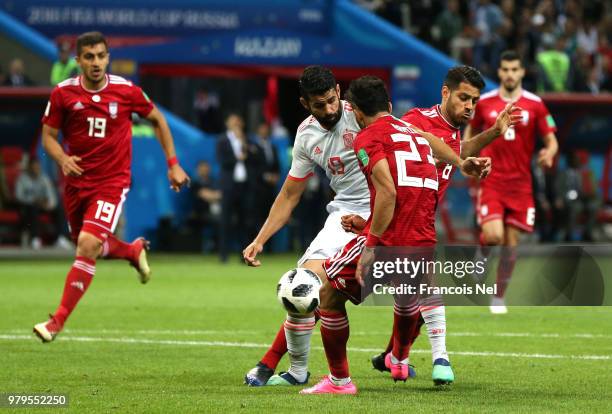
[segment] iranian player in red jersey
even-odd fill
[[[43,342],[52,342],[89,286],[95,273],[96,260],[100,257],[127,260],[138,271],[141,283],[147,283],[151,274],[146,258],[147,241],[140,237],[129,244],[113,236],[130,185],[131,143],[131,117],[133,112],[151,121],[168,161],[168,176],[172,189],[177,191],[189,182],[189,178],[177,162],[172,136],[164,116],[151,102],[141,89],[123,78],[105,73],[110,59],[107,42],[100,32],[87,32],[77,38],[77,60],[83,75],[63,81],[53,89],[43,117],[42,139],[45,150],[58,164],[66,177],[64,203],[72,238],[77,244],[75,260],[67,276],[60,305],[48,321],[35,325],[34,332]],[[63,145],[58,142],[59,131],[63,134]]]
[[[522,89],[521,83],[525,72],[518,54],[513,51],[506,51],[501,55],[498,73],[501,83],[498,89],[483,95],[475,110],[474,117],[465,132],[467,138],[492,125],[499,114],[510,102],[521,108],[521,120],[481,151],[481,155],[491,157],[494,168],[490,176],[480,183],[477,207],[477,216],[481,229],[481,243],[485,246],[501,245],[505,247],[502,251],[497,273],[497,293],[492,299],[490,310],[494,313],[506,313],[504,294],[516,262],[515,248],[518,244],[521,232],[532,232],[535,221],[535,209],[532,190],[531,160],[534,152],[536,135],[540,136],[544,144],[538,155],[537,163],[546,168],[551,167],[559,146],[555,135],[556,127],[553,119],[540,97]]]
[[[383,82],[376,77],[366,76],[352,82],[349,88],[348,99],[352,104],[357,121],[362,128],[354,143],[354,149],[368,183],[372,213],[361,236],[352,240],[335,256],[325,261],[324,268],[327,276],[320,291],[321,302],[319,308],[321,324],[321,334],[331,374],[311,388],[301,390],[305,394],[354,394],[358,391],[350,378],[346,353],[349,329],[345,306],[347,299],[357,304],[362,300],[362,272],[373,260],[373,248],[377,246],[435,246],[435,211],[438,200],[438,184],[436,167],[432,152],[440,159],[460,166],[465,173],[480,176],[488,167],[483,159],[463,160],[438,138],[421,134],[410,128],[407,123],[392,116],[388,95]],[[396,380],[404,380],[409,376],[407,359],[410,335],[416,325],[419,315],[416,301],[396,301],[394,319],[395,345],[388,359],[392,377]]]
[[[494,125],[468,140],[462,142],[460,129],[467,124],[480,97],[480,92],[484,85],[484,81],[477,69],[467,66],[458,66],[450,69],[445,77],[441,91],[441,103],[429,108],[415,108],[407,112],[401,119],[417,128],[440,138],[458,155],[465,157],[476,155],[478,151],[488,144],[497,136],[519,121],[520,117],[517,113],[519,109],[510,104],[498,115]],[[420,326],[425,323],[432,350],[432,360],[433,364],[432,379],[436,385],[447,384],[454,381],[454,375],[450,365],[446,344],[446,324],[445,309],[441,301],[434,297],[424,306],[420,307],[421,317],[418,326],[411,338],[412,343],[419,334]],[[437,162],[437,168],[439,185],[438,190],[438,199],[442,200],[450,183],[454,167],[452,164]],[[394,345],[394,337],[392,333],[387,349],[380,354],[372,357],[372,363],[375,369],[382,371],[389,371],[384,361]],[[358,233],[362,231],[365,221],[353,216],[344,216],[343,225],[346,230]]]

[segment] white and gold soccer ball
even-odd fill
[[[295,268],[282,275],[277,286],[277,296],[279,301],[288,312],[296,314],[308,314],[314,311],[319,305],[319,290],[322,284],[319,278],[313,271],[303,268]]]

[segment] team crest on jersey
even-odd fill
[[[116,102],[110,102],[109,105],[109,112],[112,119],[114,119],[117,117],[118,111],[118,103]]]
[[[357,133],[354,131],[350,130],[346,130],[343,134],[343,138],[344,144],[346,148],[351,149],[353,148],[353,143],[355,139]]]

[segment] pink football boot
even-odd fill
[[[341,386],[336,385],[332,383],[328,375],[327,375],[318,383],[312,387],[301,390],[299,394],[344,394],[353,395],[357,394],[357,389],[355,385],[351,382],[345,385]]]
[[[395,382],[400,381],[406,381],[409,376],[409,371],[408,360],[400,361],[396,364],[393,363],[391,359],[391,352],[385,356],[385,366],[390,369],[391,375]]]

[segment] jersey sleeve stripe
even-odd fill
[[[289,174],[287,176],[288,179],[295,181],[304,181],[308,179],[314,175],[314,174],[315,173],[311,172],[304,177],[296,177]]]
[[[70,78],[61,82],[57,85],[58,87],[73,86],[78,86],[79,82],[79,78],[77,77],[73,77],[75,78]]]

